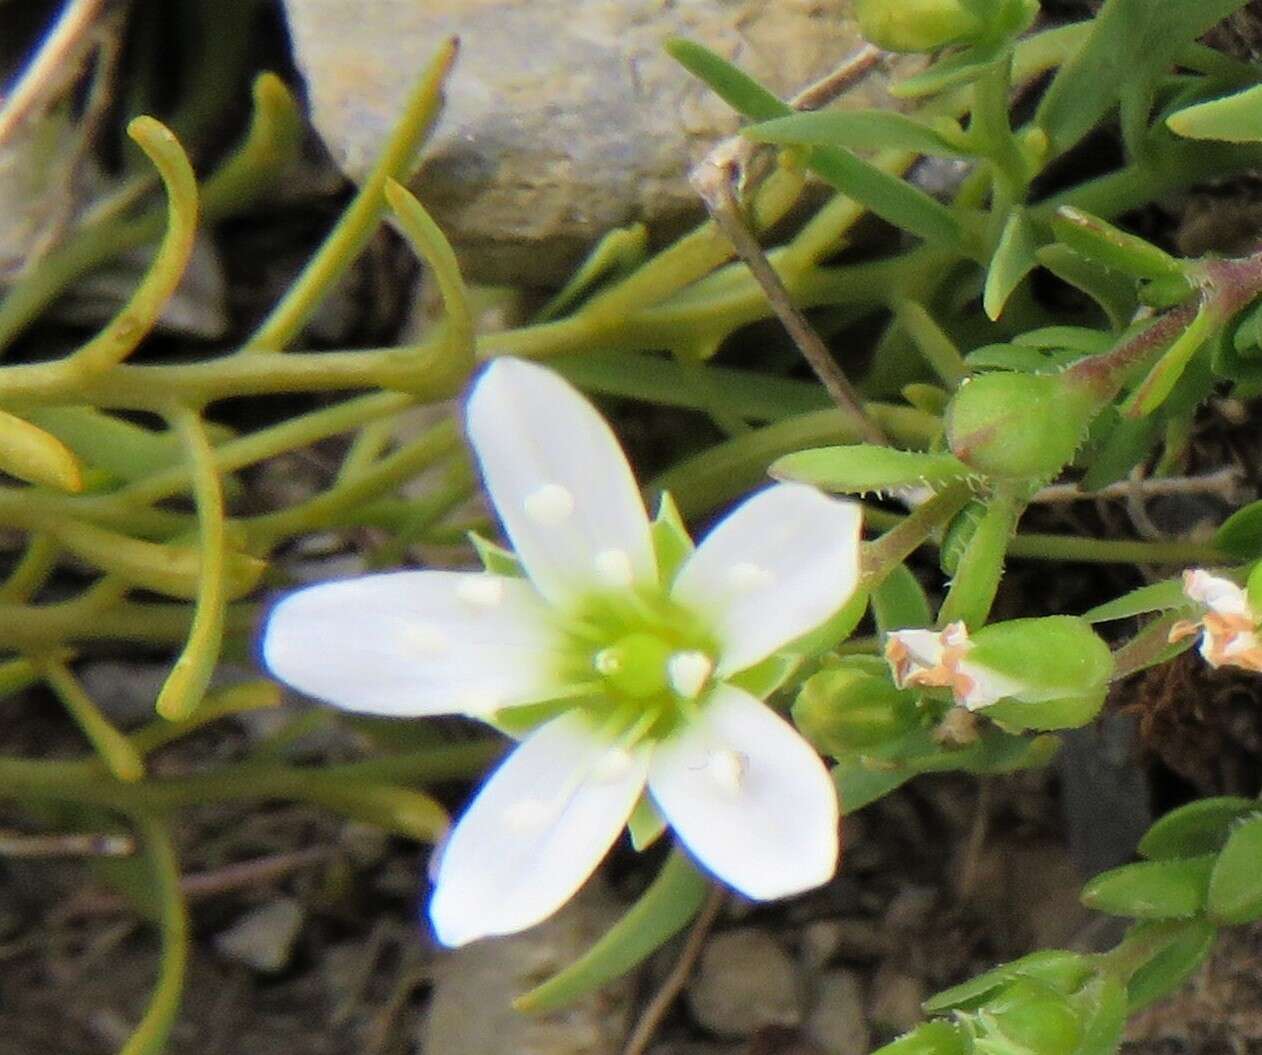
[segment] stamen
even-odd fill
[[[527,496],[524,501],[524,508],[529,517],[544,526],[556,526],[562,523],[573,513],[575,506],[574,496],[566,487],[555,483],[548,483]]]
[[[609,585],[623,587],[630,586],[633,581],[633,570],[629,554],[623,549],[609,549],[598,552],[594,559],[595,569],[600,579]]]
[[[707,762],[707,772],[713,781],[725,792],[734,795],[740,792],[748,767],[748,760],[745,755],[728,749],[722,749],[710,752]]]
[[[705,654],[699,651],[677,652],[670,657],[667,666],[669,680],[672,688],[677,695],[690,699],[697,697],[713,670],[714,662]]]
[[[624,662],[621,650],[614,647],[607,647],[597,652],[593,658],[593,666],[596,672],[604,676],[610,676],[620,672],[623,668]]]
[[[504,593],[504,582],[500,577],[488,574],[474,574],[463,578],[459,583],[456,590],[458,597],[467,603],[478,607],[493,608],[501,603]]]
[[[592,775],[594,780],[601,783],[611,783],[619,780],[626,775],[634,764],[634,757],[625,747],[617,746],[612,748],[603,755],[594,767]]]
[[[771,571],[760,565],[747,561],[734,563],[728,570],[727,576],[729,582],[733,588],[741,592],[747,592],[759,589],[764,589],[775,583],[775,576]]]

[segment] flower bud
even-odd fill
[[[851,668],[836,668],[819,672],[805,682],[792,708],[792,716],[801,733],[822,752],[835,756],[875,746],[895,738],[910,730],[915,721],[914,695],[895,688],[886,677]]]
[[[996,623],[983,628],[971,637],[963,623],[951,623],[941,631],[919,630],[892,631],[887,640],[886,655],[898,687],[950,688],[956,703],[972,711],[986,709],[987,716],[1013,729],[1050,729],[1075,727],[1089,721],[1102,706],[1113,667],[1112,653],[1083,620],[1074,617],[1058,616]]]
[[[974,1049],[1006,1055],[1014,1055],[1037,1052],[1041,1055],[1070,1055],[1075,1052],[1082,1038],[1082,1027],[1079,1016],[1067,999],[1050,986],[1030,978],[1020,978],[1013,981],[974,1014],[964,1016],[965,1023],[974,1030]]]
[[[1042,480],[1054,476],[1072,459],[1097,408],[1095,397],[1066,383],[1063,375],[998,372],[977,376],[960,387],[947,410],[945,422],[948,443],[955,456],[979,472],[997,479],[1017,478]]]
[[[1102,707],[1114,666],[1111,651],[1083,620],[1068,615],[1007,621],[984,627],[973,636],[974,647],[968,656],[971,663],[1011,682],[1020,682],[1020,689],[987,709],[987,716],[1014,729],[1049,729],[1072,728],[1088,723]]]
[[[856,0],[854,11],[863,35],[870,43],[890,51],[903,52],[921,52],[934,50],[948,44],[977,37],[986,27],[975,6],[964,0]]]

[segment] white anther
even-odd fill
[[[604,676],[611,676],[621,671],[623,667],[623,659],[620,650],[612,646],[598,651],[593,658],[593,667],[596,672]]]
[[[700,692],[713,670],[714,665],[710,657],[700,651],[690,651],[674,653],[667,662],[667,673],[672,688],[677,695],[690,699],[695,698]]]
[[[430,657],[443,654],[449,647],[450,643],[448,636],[440,627],[429,623],[404,623],[401,628],[399,635],[401,647],[407,651]]]
[[[548,820],[552,812],[549,804],[539,799],[522,799],[512,803],[505,812],[504,819],[507,826],[516,832],[527,832],[542,827]]]
[[[594,559],[595,570],[600,579],[608,585],[621,587],[630,586],[633,580],[633,569],[629,554],[623,549],[609,549],[598,552]]]
[[[575,501],[572,493],[565,486],[549,482],[526,497],[524,501],[524,507],[527,514],[531,519],[544,526],[557,526],[566,520],[574,511]]]
[[[740,792],[748,766],[748,759],[744,754],[725,749],[710,752],[707,762],[707,772],[716,785],[726,792],[733,795]]]
[[[456,590],[458,597],[467,603],[480,607],[493,608],[501,603],[504,593],[504,581],[497,576],[487,574],[481,575],[474,574],[461,579]]]
[[[753,562],[744,561],[733,564],[728,570],[728,580],[733,588],[742,592],[767,588],[775,582],[775,576],[771,571]]]
[[[634,762],[634,758],[630,751],[625,748],[615,747],[604,753],[594,766],[592,776],[595,781],[601,783],[611,783],[619,780],[627,774]]]

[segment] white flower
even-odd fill
[[[982,665],[970,662],[967,657],[973,646],[964,622],[953,622],[940,631],[917,629],[891,631],[884,650],[897,687],[943,687],[951,689],[956,703],[972,711],[980,710],[1005,698],[1021,695],[1026,688],[1024,684]]]
[[[1251,671],[1262,672],[1262,643],[1256,634],[1259,618],[1250,605],[1246,591],[1235,583],[1199,569],[1184,572],[1183,591],[1189,599],[1205,607],[1206,611],[1200,621],[1182,620],[1174,624],[1169,633],[1169,641],[1174,642],[1201,632],[1199,652],[1212,667],[1237,666]]]
[[[384,715],[460,714],[505,721],[526,704],[541,722],[486,782],[441,852],[430,913],[436,934],[448,946],[523,929],[548,917],[579,888],[616,839],[644,792],[701,864],[748,897],[769,900],[825,883],[836,867],[838,806],[832,781],[820,758],[784,719],[729,680],[823,623],[851,596],[858,580],[860,509],[799,484],[780,484],[757,493],[715,527],[669,581],[660,574],[649,523],[633,475],[609,427],[589,403],[551,371],[504,358],[485,370],[467,402],[467,425],[489,492],[528,579],[436,571],[402,572],[323,584],[287,596],[270,615],[261,651],[276,677],[345,709]]]

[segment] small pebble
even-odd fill
[[[295,943],[304,922],[305,912],[301,904],[294,899],[282,898],[267,903],[245,914],[228,929],[214,938],[215,947],[221,955],[263,973],[275,973],[284,969],[290,961]]]
[[[698,1024],[719,1037],[740,1038],[749,1036],[761,1027],[771,1025],[794,1026],[802,1021],[802,1007],[796,970],[786,951],[764,929],[742,928],[717,934],[707,944],[687,993],[689,1007]]]

